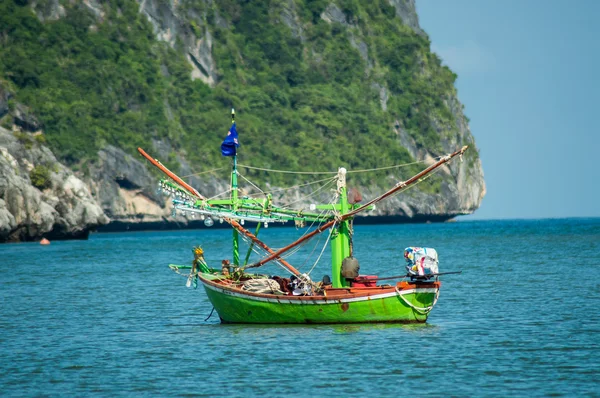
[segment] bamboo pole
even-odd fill
[[[224,220],[241,233],[250,238],[253,242],[261,247],[271,254],[271,255],[275,253],[275,251],[269,247],[263,242],[257,238],[254,234],[244,228],[236,221],[232,219],[224,218]],[[290,271],[296,276],[300,276],[300,272],[286,261],[278,256],[272,258],[276,259]],[[243,267],[245,268],[251,268],[254,266]]]
[[[156,167],[173,180],[193,195],[201,199],[207,199],[198,192],[198,191],[186,183],[179,177],[172,172],[161,163],[158,160],[154,159],[143,150],[142,148],[138,147],[138,152],[149,161]]]

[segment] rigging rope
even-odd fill
[[[395,194],[399,191],[405,191],[414,185],[414,183],[422,182],[425,176],[451,160],[455,157],[464,153],[470,147],[466,145],[459,150],[445,156],[437,162],[431,165],[414,176],[405,181],[397,183],[393,188],[359,207],[340,216],[338,220],[343,221],[363,211],[372,205],[377,203],[382,200]],[[276,257],[302,243],[318,234],[322,233],[325,229],[330,227],[338,221],[337,216],[336,219],[327,222],[308,234],[301,238],[265,257],[249,267],[255,267],[260,266],[272,260]]]
[[[298,252],[309,241],[307,241],[290,250],[285,255],[279,256],[283,259],[286,259],[292,256]],[[253,252],[259,256],[262,257],[269,254],[267,251],[262,248],[254,246],[251,246]],[[329,238],[328,238],[320,254],[315,263],[311,269],[311,272],[319,261],[327,245]],[[311,224],[301,236],[306,235],[314,226],[317,222],[317,220],[313,220]],[[303,265],[305,265],[310,257],[314,252],[320,241],[320,236],[311,253],[307,257]],[[244,235],[241,236],[244,242],[250,245],[250,238]],[[276,260],[273,261],[278,265],[287,271],[289,271],[286,267]],[[323,210],[319,213],[319,217],[328,212],[328,210]],[[332,199],[332,201],[328,204],[332,204],[336,199]],[[322,220],[318,225],[322,224]]]
[[[265,191],[263,192],[267,194],[271,193],[284,191],[289,190],[290,190],[306,186],[319,183],[324,181],[333,180],[334,180],[338,177],[329,177],[324,179],[318,180],[303,184],[300,184],[284,188],[269,191]],[[263,194],[251,194],[250,197],[262,195]]]
[[[397,286],[396,285],[395,289],[399,297],[410,307],[414,310],[421,315],[427,315],[433,308],[436,304],[438,300],[439,296],[439,287],[436,291],[434,301],[431,306],[427,307],[418,307],[413,304],[404,297],[404,294],[409,294],[407,293],[403,293],[399,290]]]
[[[267,195],[262,189],[252,182],[247,178],[243,175],[236,171],[237,175],[243,179],[259,191],[260,191],[262,195],[266,196]],[[250,196],[249,194],[248,196]]]
[[[330,185],[335,181],[337,177],[336,177],[328,179],[331,180],[327,182],[320,187],[315,190],[310,194],[302,198],[292,202],[286,203],[281,206],[284,208],[289,207],[294,204],[298,203],[314,196],[319,192],[326,188],[326,187]]]
[[[318,219],[319,219],[326,214],[330,212],[330,210],[328,209],[324,209],[317,215],[319,216],[315,220],[314,219],[310,225],[301,236],[302,237],[309,233],[310,229],[314,227],[317,222],[317,219]],[[335,204],[336,199],[334,196],[331,201],[327,204],[332,206],[334,202]],[[318,226],[319,226],[325,221],[319,221]]]
[[[196,176],[213,172],[221,170],[225,168],[226,167],[219,167],[221,168],[216,168],[214,169],[201,172],[191,174],[183,176],[180,178],[185,178],[189,177]]]
[[[440,171],[440,169],[436,169],[430,174],[420,179],[414,184],[407,186],[391,196],[394,196],[411,188],[423,182]],[[334,228],[331,228],[327,239],[318,257],[308,273],[309,276],[319,262],[328,244],[333,232]],[[283,255],[279,256],[283,259],[287,259],[297,253],[308,241],[305,241],[287,252]],[[268,252],[262,248],[253,245],[252,251],[260,257],[268,255]],[[302,235],[302,237],[309,233],[309,232],[317,222],[315,219]],[[318,245],[319,246],[320,238],[315,245],[315,247],[306,260],[303,265],[305,265],[308,260]],[[251,241],[250,238],[242,234],[242,239],[249,245]],[[279,266],[288,272],[288,270],[285,266],[275,259],[274,262]],[[328,182],[318,189],[322,189],[329,184]],[[319,215],[323,215],[328,210],[323,210]],[[331,204],[336,201],[335,196],[329,204]],[[321,225],[322,221],[318,224]],[[331,182],[333,182],[333,178]]]
[[[307,274],[310,275],[320,260],[323,254],[332,235],[335,228],[335,223],[330,230],[330,232],[324,245],[317,259],[310,270],[309,270]]]
[[[244,165],[238,164],[238,167],[241,167],[249,169],[262,171],[273,172],[281,173],[294,174],[304,174],[308,175],[323,174],[337,174],[337,172],[309,172],[291,171],[277,170],[273,169],[261,168]]]
[[[321,239],[321,235],[319,233],[319,237],[313,248],[311,252],[306,258],[304,262],[301,267],[305,266],[309,259],[313,254],[319,244]],[[301,237],[307,234],[314,225],[316,222],[316,220],[311,223],[311,224],[302,235]],[[331,205],[337,200],[334,196],[331,201],[328,203]],[[319,218],[320,217],[327,212],[328,212],[328,210],[324,210],[319,214]],[[319,261],[321,255],[319,255],[317,262]],[[319,226],[324,222],[320,222],[318,226]],[[328,242],[326,242],[324,247],[327,247],[326,246]],[[314,269],[314,264],[313,267]]]
[[[270,172],[292,174],[303,174],[307,175],[324,174],[337,174],[337,172],[310,172],[302,171],[280,170],[275,169],[261,168],[250,166],[238,164],[238,167],[241,167],[249,169]],[[390,169],[397,168],[406,167],[412,165],[426,163],[426,160],[418,160],[418,161],[407,163],[389,166],[367,169],[363,169],[347,171],[347,173],[357,173],[370,172]],[[439,156],[432,159],[436,161],[442,158],[444,156]]]
[[[329,185],[333,183],[337,178],[337,176],[323,179],[304,184],[301,184],[289,187],[271,191],[264,191],[247,178],[239,173],[237,174],[254,187],[262,193],[260,194],[252,194],[247,196],[249,197],[266,196],[267,194],[275,192],[295,189],[304,186],[315,184],[326,181],[322,186],[312,191],[312,193],[303,197],[303,198],[296,201],[291,202],[282,204],[280,207],[284,209],[292,210],[291,205],[304,201],[311,197],[315,196],[316,194],[324,189]],[[326,214],[328,212],[323,210],[320,215]]]
[[[224,195],[229,193],[234,190],[230,188],[231,189],[229,189],[225,191],[215,195],[211,197],[206,199],[207,200],[211,200],[223,195]]]
[[[369,169],[349,170],[348,169],[347,173],[357,173],[368,172],[384,170],[396,168],[406,167],[412,165],[426,163],[425,159],[420,161],[416,161],[414,162],[396,165]],[[441,159],[441,155],[440,157],[432,158],[437,161],[437,160]]]
[[[416,186],[422,183],[431,177],[435,175],[440,172],[441,168],[438,168],[429,174],[420,179],[415,183],[405,188],[400,190],[389,196],[391,198],[396,196],[406,191],[412,187]]]
[[[259,246],[255,245],[253,246],[252,247],[252,251],[258,255],[259,257],[262,256],[267,255],[268,253],[265,249]],[[272,261],[289,273],[289,269],[282,264],[276,259]],[[251,239],[243,234],[240,235],[246,244],[250,244],[251,240]],[[290,256],[291,254],[290,255],[286,255],[286,258]],[[282,260],[285,257],[281,256]]]

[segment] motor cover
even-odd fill
[[[433,248],[407,247],[404,251],[404,257],[407,263],[406,267],[409,274],[422,276],[425,275],[437,274],[439,272],[438,265],[439,264],[437,251]]]

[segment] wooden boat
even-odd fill
[[[262,198],[238,197],[237,134],[234,111],[232,109],[232,127],[222,146],[223,155],[232,157],[231,193],[228,199],[208,199],[140,148],[139,152],[167,176],[160,183],[160,188],[173,197],[174,210],[198,214],[206,219],[205,224],[210,225],[217,219],[232,226],[233,264],[223,263],[221,268],[210,267],[205,260],[203,250],[199,247],[195,248],[195,258],[191,266],[169,265],[176,272],[189,269],[188,284],[196,286],[198,280],[204,285],[208,298],[222,321],[227,323],[290,324],[374,323],[379,322],[424,323],[438,300],[441,284],[437,270],[437,256],[427,259],[435,262],[434,272],[418,272],[408,266],[406,275],[382,278],[358,275],[358,262],[353,256],[352,238],[353,230],[352,220],[356,214],[373,209],[375,204],[409,188],[452,159],[463,154],[467,150],[467,146],[445,156],[408,180],[399,182],[385,193],[362,205],[349,202],[346,184],[346,170],[340,167],[335,178],[337,185],[337,203],[312,205],[310,212],[303,209],[290,209],[276,206],[268,193]],[[328,242],[331,248],[331,279],[314,282],[308,273],[302,273],[284,259],[283,255],[322,232],[329,232]],[[317,227],[283,248],[274,250],[257,237],[261,225],[267,226],[274,222],[294,222],[298,225],[318,223]],[[276,262],[289,273],[289,278],[249,272],[271,262]],[[250,245],[245,261],[240,260],[240,238]],[[259,250],[264,256],[257,261],[248,262],[252,250]],[[254,234],[243,227],[244,222],[257,223]]]

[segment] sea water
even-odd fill
[[[356,226],[353,242],[362,274],[392,276],[404,273],[403,249],[407,246],[435,247],[440,255],[440,272],[463,271],[460,275],[444,275],[440,298],[426,325],[322,325],[283,326],[221,325],[216,313],[207,320],[212,308],[202,287],[186,288],[186,277],[169,270],[168,263],[191,264],[193,246],[202,245],[209,264],[218,267],[222,259],[230,258],[231,230],[220,229],[92,235],[88,241],[56,241],[47,246],[31,243],[0,245],[0,395],[5,396],[180,396],[377,396],[600,396],[600,219],[566,219],[562,220],[467,221],[441,224]],[[329,235],[320,235],[287,260],[317,280],[328,273],[329,249],[322,250]],[[291,227],[262,229],[259,236],[274,248],[282,247],[304,232]],[[272,267],[264,272],[286,275],[284,270]]]

